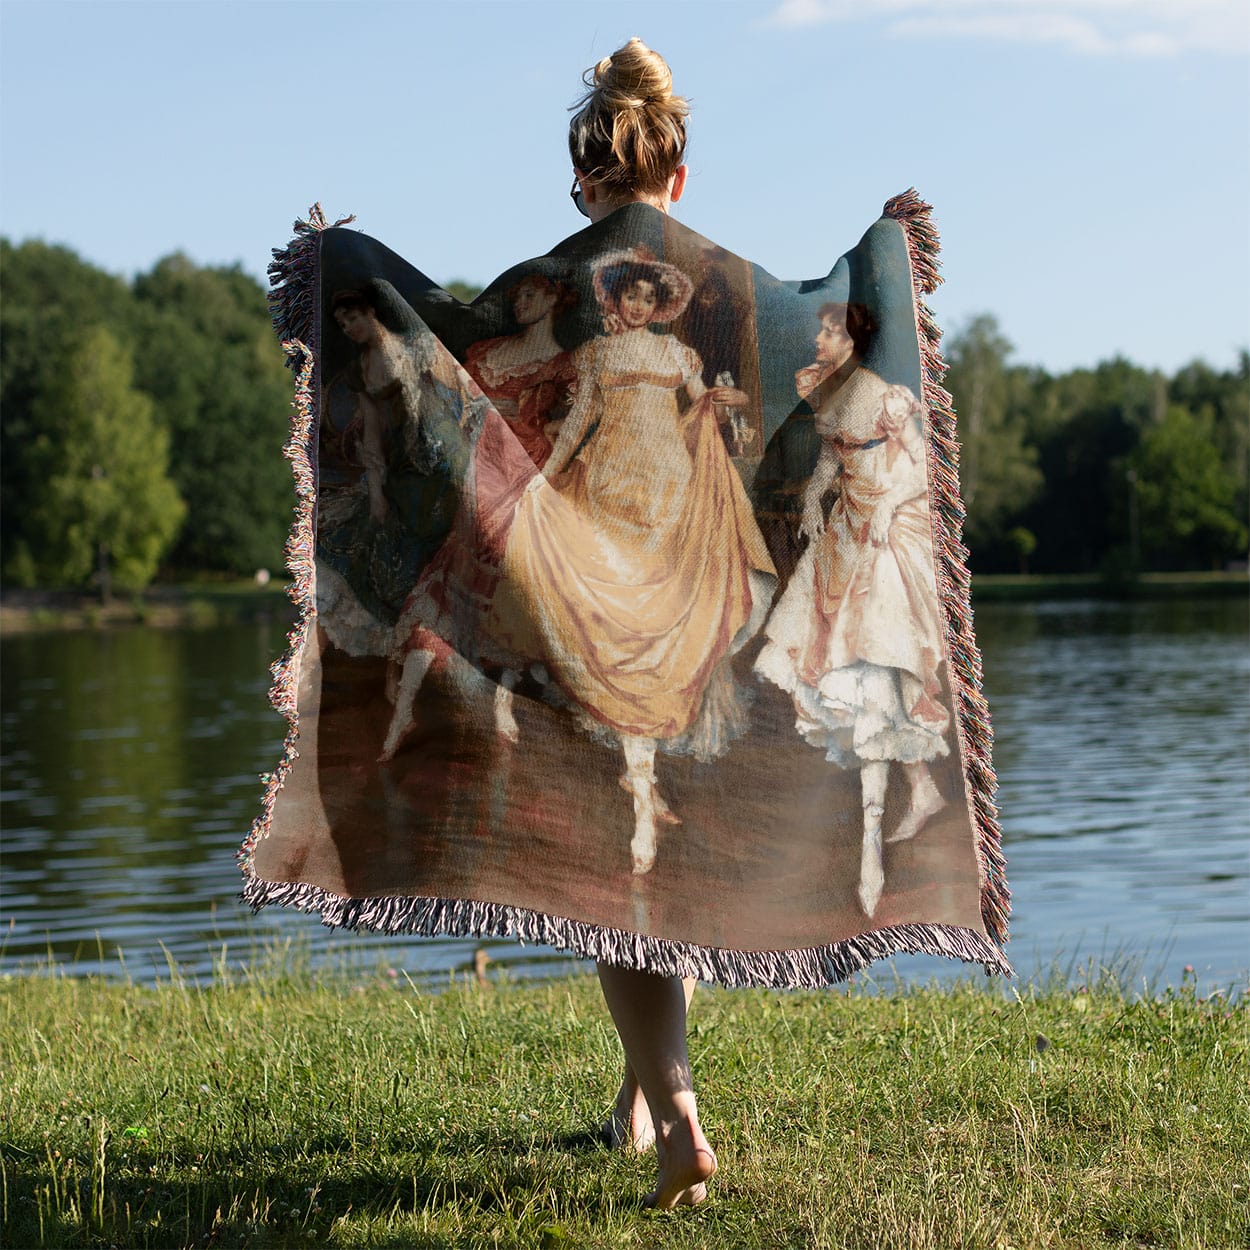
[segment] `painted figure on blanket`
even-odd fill
[[[561,347],[552,330],[555,317],[576,303],[579,295],[566,278],[536,273],[524,276],[508,294],[521,332],[475,342],[467,349],[464,368],[490,401],[495,414],[487,415],[469,469],[470,485],[448,540],[407,596],[392,641],[388,692],[395,704],[378,762],[393,760],[413,722],[415,701],[432,667],[455,652],[474,666],[496,670],[495,723],[500,736],[515,743],[519,734],[512,708],[512,695],[527,665],[500,646],[483,627],[497,582],[502,545],[519,490],[552,453],[552,439],[567,411],[576,379],[571,354]],[[545,671],[537,665],[534,676],[545,679]]]
[[[767,642],[756,662],[756,672],[792,694],[798,731],[834,764],[861,772],[863,836],[858,896],[865,914],[873,916],[884,884],[882,826],[890,763],[902,765],[910,790],[908,810],[886,841],[913,838],[945,803],[930,773],[929,762],[950,753],[945,738],[951,716],[940,700],[939,668],[943,654],[931,541],[922,405],[906,386],[888,384],[859,362],[875,326],[863,306],[827,305],[821,309],[816,362],[796,375],[800,394],[813,396],[821,453],[804,495],[801,533],[810,541],[766,626]],[[822,500],[832,490],[839,492],[826,522]]]
[[[333,645],[353,655],[386,655],[398,609],[423,566],[441,545],[456,510],[464,444],[457,418],[464,401],[454,369],[441,357],[433,337],[388,283],[378,281],[361,290],[338,291],[332,302],[334,321],[359,352],[351,364],[327,385],[321,409],[317,535],[317,597],[319,622]]]
[[[539,274],[526,275],[509,293],[516,321],[522,327],[519,333],[480,341],[469,346],[464,363],[465,369],[487,395],[536,465],[541,467],[551,454],[553,436],[568,407],[570,392],[575,380],[570,353],[561,347],[553,332],[554,319],[577,301],[577,292],[566,282]]]
[[[658,823],[680,823],[658,790],[655,771],[656,748],[692,750],[706,758],[722,753],[746,720],[735,700],[728,659],[761,625],[775,584],[775,573],[717,424],[717,405],[744,406],[748,398],[731,387],[705,387],[697,354],[671,334],[652,332],[651,325],[672,321],[690,300],[691,282],[681,271],[638,248],[601,257],[594,269],[594,286],[607,332],[576,350],[577,397],[540,477],[520,497],[509,537],[490,627],[513,652],[540,660],[588,723],[620,742],[626,766],[620,783],[633,800],[635,827],[630,849],[635,875],[648,873],[656,860]]]
[[[758,397],[759,383],[753,307],[751,296],[752,279],[749,265],[722,248],[706,242],[693,257],[669,258],[690,272],[695,286],[689,304],[672,329],[679,339],[694,348],[702,363],[701,377],[706,386],[728,386],[746,391],[756,402],[749,407],[720,408],[721,428],[731,455],[739,460],[739,473],[750,474],[743,457],[759,457],[762,432],[762,418]]]

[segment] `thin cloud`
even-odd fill
[[[768,20],[771,25],[798,28],[836,22],[869,21],[880,25],[888,36],[910,39],[957,38],[1056,46],[1083,55],[1146,57],[1166,57],[1189,51],[1240,53],[1250,48],[1250,6],[1243,0],[877,0],[869,9],[859,0],[782,0]]]

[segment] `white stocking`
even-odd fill
[[[889,765],[887,761],[871,761],[861,767],[861,778],[863,813],[863,835],[859,886],[857,893],[865,914],[871,918],[874,913],[884,885],[884,876],[882,842],[882,823]]]
[[[626,780],[633,799],[635,818],[635,829],[630,848],[634,875],[644,875],[653,867],[656,855],[656,808],[654,763],[655,755],[655,740],[648,738],[623,735],[621,739],[626,763]]]
[[[434,652],[425,650],[413,650],[406,655],[396,691],[394,712],[387,732],[379,762],[387,762],[393,759],[404,737],[412,727],[415,699],[434,660]]]
[[[513,708],[513,693],[520,680],[520,674],[514,670],[508,669],[503,671],[495,691],[494,710],[496,731],[501,737],[514,744],[519,741],[519,727],[515,719]]]

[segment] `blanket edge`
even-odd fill
[[[961,538],[966,511],[960,494],[958,425],[951,395],[941,384],[947,369],[941,353],[941,330],[923,297],[932,293],[943,280],[939,272],[940,239],[932,218],[932,207],[911,188],[885,202],[882,215],[897,221],[904,230],[913,285],[913,298],[921,356],[923,399],[930,415],[929,466],[935,518],[935,568],[944,620],[957,730],[976,842],[981,889],[981,917],[992,940],[1000,946],[1007,942],[1010,895],[1006,880],[1001,830],[995,798],[997,779],[992,762],[993,729],[983,690],[981,655],[974,636],[968,551]]]
[[[781,950],[743,950],[654,937],[557,916],[518,906],[466,899],[413,896],[347,898],[304,882],[267,882],[250,874],[241,897],[255,910],[275,903],[318,914],[324,926],[355,931],[362,929],[393,935],[502,937],[548,946],[577,956],[667,976],[689,976],[729,987],[820,988],[844,981],[876,960],[898,954],[929,954],[983,965],[986,975],[1014,976],[1012,968],[997,946],[983,935],[961,926],[913,924],[889,926],[825,945]]]

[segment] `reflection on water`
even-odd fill
[[[4,641],[0,657],[3,847],[0,912],[7,930],[0,967],[11,971],[48,956],[79,971],[118,972],[118,951],[138,981],[168,974],[168,960],[192,975],[209,977],[216,959],[244,960],[258,945],[296,933],[309,935],[317,957],[387,963],[434,976],[469,966],[478,945],[519,976],[574,967],[566,956],[505,941],[422,940],[329,934],[311,917],[273,908],[253,919],[237,902],[236,850],[258,803],[259,775],[278,759],[283,725],[266,704],[267,665],[283,644],[281,625],[260,623],[208,630],[129,630],[22,636]],[[996,757],[1014,903],[1012,958],[1021,974],[1100,952],[1143,955],[1145,971],[1176,981],[1184,964],[1193,964],[1208,983],[1231,984],[1250,968],[1250,803],[1247,602],[1211,600],[1190,602],[988,604],[976,614],[997,738]],[[943,960],[897,960],[902,975],[926,978],[947,971]]]
[[[1247,754],[1250,741],[1250,661],[1245,600],[1191,602],[1038,604],[1026,608],[988,605],[976,615],[986,654],[986,691],[996,720],[996,757],[1014,897],[1013,952],[1023,964],[1022,954],[1152,948],[1147,972],[1162,964],[1173,981],[1187,963],[1226,985],[1250,966],[1250,784]]]

